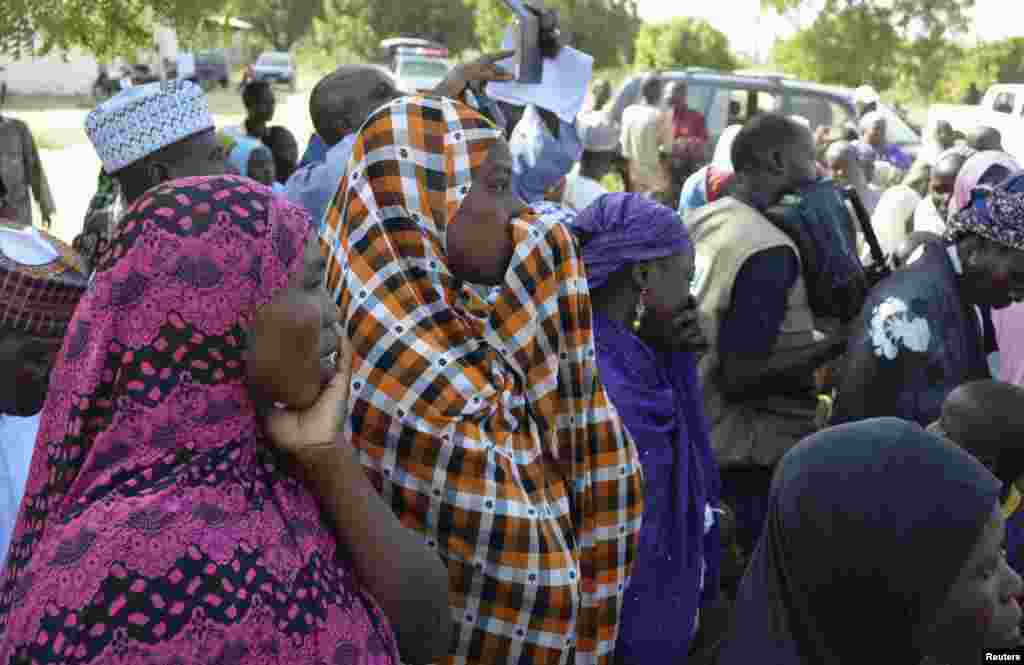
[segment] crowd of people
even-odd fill
[[[202,89],[178,79],[129,88],[89,113],[85,129],[103,165],[95,197],[73,247],[6,206],[0,212],[0,549],[0,661],[23,663],[580,664],[897,662],[968,665],[984,650],[1020,646],[1023,551],[1024,342],[1024,173],[987,127],[961,138],[939,125],[914,160],[886,142],[885,120],[865,94],[857,128],[824,132],[802,118],[764,112],[713,137],[682,86],[645,81],[641,100],[614,123],[602,109],[610,87],[593,81],[593,104],[571,121],[540,105],[517,106],[490,96],[491,84],[510,80],[502,51],[456,67],[432,92],[407,96],[376,67],[345,65],[320,80],[309,97],[315,135],[302,156],[289,129],[274,125],[275,91],[259,81],[243,88],[247,119],[238,127],[216,128]],[[609,192],[601,182],[625,158],[626,192]]]

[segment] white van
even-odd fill
[[[399,47],[396,51],[393,62],[392,72],[399,90],[405,93],[412,94],[431,91],[447,76],[451,68],[451,63],[447,60],[448,54],[447,48],[419,47]]]

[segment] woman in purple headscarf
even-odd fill
[[[718,584],[719,536],[714,509],[719,493],[718,471],[711,450],[693,351],[705,344],[697,322],[696,304],[687,287],[694,274],[694,248],[676,211],[638,195],[617,193],[603,196],[579,214],[572,226],[580,240],[594,307],[594,331],[600,377],[640,451],[645,477],[645,512],[636,565],[623,610],[615,663],[621,665],[660,662],[685,663],[699,624],[699,608],[714,597]]]

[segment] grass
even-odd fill
[[[33,131],[34,139],[39,150],[61,150],[70,146],[87,142],[88,140],[83,128],[48,128],[38,131]]]
[[[3,105],[4,110],[15,112],[22,111],[57,110],[86,110],[91,109],[96,105],[91,96],[83,95],[26,95],[9,93]]]

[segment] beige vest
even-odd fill
[[[723,468],[773,465],[785,452],[802,438],[814,431],[815,403],[810,391],[806,400],[783,396],[736,402],[725,397],[720,390],[720,358],[718,350],[718,334],[724,317],[731,306],[734,283],[741,268],[752,255],[760,251],[781,246],[789,247],[799,256],[799,250],[792,240],[757,211],[733,198],[726,197],[688,214],[686,223],[696,247],[696,267],[693,289],[698,302],[702,330],[710,343],[710,350],[700,359],[699,370],[705,394],[705,408],[712,430],[712,442],[718,462]],[[815,321],[808,302],[804,278],[800,275],[789,294],[786,314],[774,351],[792,350],[807,346],[822,338],[815,330]]]

